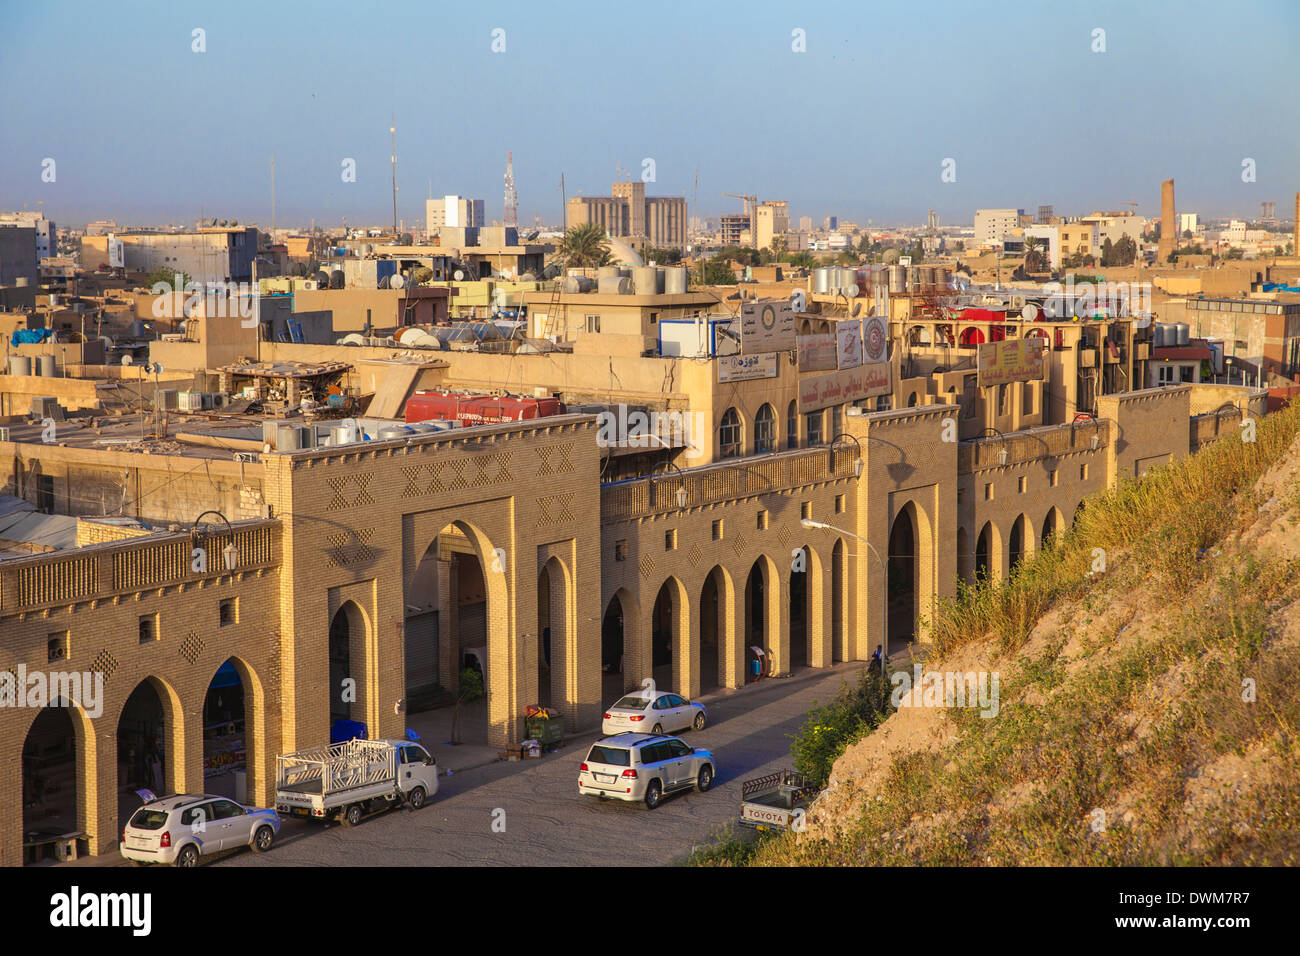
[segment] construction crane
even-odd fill
[[[724,193],[722,195],[733,198],[741,198],[744,203],[744,215],[752,218],[752,207],[757,204],[757,196],[751,195]]]
[[[1121,201],[1120,205],[1127,205],[1132,207],[1131,214],[1135,215],[1139,203],[1135,200],[1131,200],[1129,201]]]

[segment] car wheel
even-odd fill
[[[426,799],[426,791],[424,787],[416,786],[408,795],[408,803],[412,810],[419,810],[425,805]]]
[[[652,729],[652,734],[661,734],[663,731],[662,724],[656,723]]]
[[[658,780],[654,780],[648,785],[644,800],[647,808],[651,810],[655,809],[660,804],[662,797],[662,788]]]
[[[342,820],[343,825],[350,827],[355,827],[360,823],[362,815],[362,807],[358,804],[352,804],[347,807],[343,815]]]
[[[262,826],[255,832],[252,847],[256,852],[265,852],[270,849],[274,841],[274,832],[271,826]]]
[[[176,859],[174,865],[178,867],[191,868],[198,866],[199,852],[193,844],[183,847]]]
[[[713,769],[709,764],[704,764],[699,771],[696,782],[696,787],[697,791],[702,793],[707,791],[710,787],[713,781]]]
[[[693,729],[697,731],[703,730],[707,722],[706,714],[702,711],[697,713],[692,725]]]

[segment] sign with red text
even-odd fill
[[[890,362],[877,362],[862,365],[855,368],[839,370],[824,375],[812,376],[801,380],[799,387],[799,407],[801,412],[809,412],[862,399],[890,393],[892,389]]]

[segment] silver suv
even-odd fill
[[[592,746],[580,769],[578,785],[580,794],[627,801],[643,801],[648,809],[656,808],[667,793],[694,788],[701,792],[707,791],[713,782],[716,766],[712,752],[692,747],[679,738],[660,734],[624,733],[602,739]]]
[[[279,817],[274,810],[246,806],[225,798],[209,795],[176,795],[153,800],[136,810],[122,832],[121,855],[133,863],[169,863],[181,867],[197,866],[199,857],[250,845],[255,851],[264,852],[271,848],[280,825]]]

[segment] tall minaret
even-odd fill
[[[505,176],[505,188],[503,226],[517,226],[518,210],[518,198],[514,181],[512,151],[508,151],[507,158],[507,166]]]

